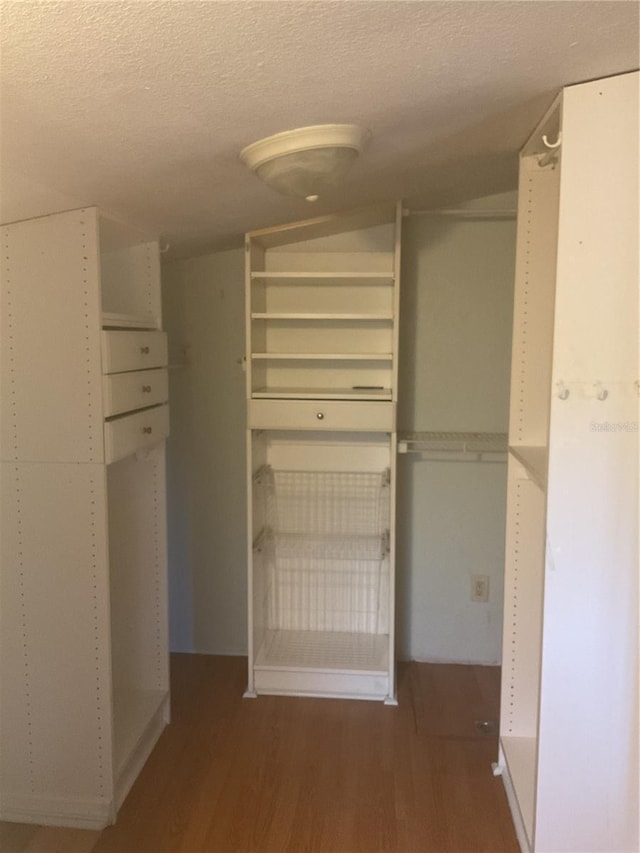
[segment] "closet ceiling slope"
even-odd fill
[[[399,283],[400,205],[387,205],[247,234],[246,288],[249,607],[249,697],[261,693],[354,697],[395,702],[394,627],[395,470]]]
[[[521,154],[510,423],[500,763],[522,849],[538,853],[551,850],[630,851],[638,850],[638,576],[638,72],[567,88],[534,133]]]
[[[168,432],[165,337],[161,329],[158,242],[104,219],[95,208],[84,208],[2,227],[2,367],[3,401],[1,416],[2,553],[0,650],[2,779],[0,786],[0,813],[4,820],[99,828],[112,820],[168,719],[164,439]]]

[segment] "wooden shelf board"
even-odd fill
[[[275,352],[271,353],[252,353],[252,359],[257,360],[277,360],[302,361],[392,361],[393,357],[391,353],[300,353]]]
[[[279,630],[269,630],[256,658],[255,669],[300,670],[312,670],[317,672],[356,673],[386,673],[388,669],[388,659],[389,639],[388,635],[336,632]]]
[[[392,321],[394,316],[390,313],[377,314],[357,313],[260,313],[256,312],[251,314],[251,319],[278,320],[305,321],[361,321],[365,322]]]
[[[336,272],[330,271],[294,271],[252,271],[251,276],[252,280],[278,280],[284,283],[295,283],[299,281],[329,282],[334,281],[348,281],[353,284],[362,283],[372,283],[393,284],[395,275],[390,271],[379,272],[375,271]]]
[[[102,328],[119,328],[149,330],[154,330],[158,328],[154,317],[150,315],[139,316],[113,312],[102,312]]]
[[[308,388],[264,387],[253,390],[252,395],[254,399],[315,399],[329,400],[333,399],[340,400],[377,400],[392,401],[392,390],[388,388]]]
[[[548,450],[546,446],[536,446],[510,445],[509,450],[512,454],[524,467],[530,476],[532,481],[543,491],[546,491],[547,477]]]

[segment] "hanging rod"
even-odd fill
[[[508,442],[506,433],[486,433],[438,432],[411,432],[398,434],[398,454],[415,454],[421,459],[436,461],[504,462],[507,458]]]

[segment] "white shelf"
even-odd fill
[[[251,358],[255,360],[279,360],[302,361],[322,360],[341,361],[392,361],[393,357],[391,353],[301,353],[274,352],[270,353],[252,353]]]
[[[392,321],[394,316],[390,312],[378,314],[364,313],[268,313],[260,313],[256,312],[251,314],[251,319],[298,321],[348,321],[369,322]]]
[[[295,387],[289,388],[284,387],[262,388],[257,389],[252,392],[252,397],[256,399],[293,399],[336,400],[377,400],[390,401],[392,397],[390,388],[375,387],[364,388],[299,388]]]
[[[399,434],[398,452],[402,454],[417,454],[424,459],[432,459],[436,461],[485,461],[504,462],[507,458],[507,435],[502,433],[488,433],[446,432],[412,432]]]
[[[389,635],[339,632],[268,630],[265,635],[265,639],[258,653],[255,665],[256,669],[299,670],[313,670],[317,672],[352,673],[376,673],[385,674],[388,668]]]
[[[116,778],[120,775],[142,739],[148,726],[169,695],[164,691],[160,691],[125,689],[115,689],[113,698],[114,712],[114,767]]]
[[[522,820],[530,846],[532,842],[535,801],[536,751],[536,738],[514,737],[501,737],[502,749]]]
[[[548,449],[544,446],[512,446],[508,447],[512,454],[524,467],[532,480],[543,492],[546,491],[547,475]]]
[[[391,272],[349,272],[311,271],[281,272],[251,271],[251,280],[276,280],[283,283],[295,283],[302,280],[315,282],[348,281],[355,284],[360,283],[370,283],[393,284],[395,278]]]
[[[153,330],[158,328],[155,319],[150,315],[139,316],[121,313],[111,312],[102,312],[102,328],[127,329]]]

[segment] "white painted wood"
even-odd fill
[[[542,446],[536,447],[532,446],[516,445],[510,448],[511,453],[515,456],[525,469],[527,473],[543,492],[546,492],[548,457],[547,447]]]
[[[636,478],[638,447],[637,407],[632,397],[616,393],[615,385],[605,401],[575,392],[566,400],[552,397],[549,458],[546,571],[542,671],[536,847],[541,850],[564,849],[634,851],[638,849],[638,629],[636,601],[638,581],[638,483]],[[638,348],[638,81],[638,73],[569,88],[563,98],[563,144],[553,370],[553,382],[579,380],[587,385],[604,378],[633,386]],[[568,769],[579,784],[563,785],[559,776]],[[610,145],[612,152],[604,169],[598,152]],[[594,427],[602,422],[621,426],[608,433]],[[607,735],[593,740],[593,731]],[[580,811],[580,822],[569,818]]]
[[[535,807],[535,783],[536,775],[537,743],[535,738],[519,737],[502,737],[501,743],[502,752],[517,802],[517,806],[522,824],[525,830],[527,846],[531,848],[533,836],[533,826]]]
[[[159,369],[104,375],[103,380],[104,416],[108,417],[166,402],[168,398],[168,380],[167,369]]]
[[[101,378],[101,339],[106,334],[108,356],[121,366],[126,348],[112,336],[147,336],[167,352],[162,332],[101,332],[103,320],[134,327],[138,318],[154,314],[153,326],[160,324],[157,243],[144,243],[123,226],[109,226],[92,207],[4,227],[5,262],[12,275],[2,283],[3,307],[10,309],[2,340],[3,382],[16,389],[3,413],[3,458],[1,472],[2,542],[0,586],[0,746],[3,755],[0,782],[0,817],[56,825],[98,828],[111,821],[168,719],[168,668],[164,446],[162,439],[168,428],[168,406],[141,411],[143,424],[153,424],[154,434],[135,435],[136,414],[104,423],[106,415],[143,405],[156,394],[166,401],[166,371],[147,371],[144,379],[157,387],[138,393],[139,373]],[[106,249],[119,257],[110,282],[103,263],[101,292],[100,257]],[[108,467],[104,462],[129,453],[151,441],[161,444]]]
[[[102,458],[100,367],[100,344],[95,332],[100,322],[100,298],[98,268],[97,216],[95,209],[90,208],[8,225],[1,229],[3,254],[1,330],[2,360],[2,388],[0,416],[0,458],[8,460],[101,462]]]
[[[555,122],[562,135],[562,152],[556,166],[539,167],[543,147],[532,137],[523,170],[526,179],[550,169],[559,176],[559,214],[549,209],[549,197],[534,193],[519,233],[521,263],[517,286],[511,418],[501,737],[515,803],[514,820],[525,824],[531,849],[536,852],[635,853],[640,843],[638,804],[638,479],[637,368],[638,350],[638,72],[572,87],[563,91],[560,115],[546,117],[546,128]],[[524,258],[528,252],[539,261],[535,285],[546,306],[522,297],[529,285]],[[557,263],[554,267],[538,255],[550,253],[557,235]]]
[[[163,442],[169,436],[169,409],[167,405],[161,405],[116,418],[104,423],[105,449],[105,459],[108,465],[143,449],[152,447]]]
[[[517,839],[520,847],[521,853],[531,853],[532,848],[528,837],[515,789],[505,755],[501,740],[499,746],[499,756],[497,764],[493,766],[494,774],[502,777],[503,784],[512,816]]]
[[[143,315],[139,316],[132,314],[102,311],[102,324],[103,328],[121,329],[126,328],[145,330],[154,329],[156,320],[150,315]]]
[[[353,402],[344,401],[251,400],[248,404],[248,426],[252,429],[288,429],[378,431],[390,432],[395,429],[395,408],[393,403],[361,401]]]
[[[253,400],[262,399],[303,399],[326,400],[338,399],[343,400],[367,400],[386,399],[391,400],[391,389],[376,387],[363,386],[358,388],[317,387],[319,388],[300,387],[284,388],[272,387],[268,390],[253,390]]]
[[[0,622],[2,796],[57,796],[69,803],[75,798],[109,804],[113,773],[110,749],[112,736],[107,543],[105,467],[93,464],[19,462],[2,464],[2,560]]]
[[[395,701],[393,625],[395,520],[395,413],[399,296],[399,206],[352,215],[331,217],[247,235],[246,285],[248,470],[249,590],[249,696],[261,693],[338,696]],[[391,471],[392,484],[383,486],[383,517],[390,517],[377,539],[390,544],[390,555],[367,557],[363,542],[354,536],[345,544],[347,534],[333,516],[340,515],[340,494],[324,499],[319,492],[341,486],[340,472],[352,472],[342,480],[354,486],[362,472]],[[312,477],[312,494],[300,496],[299,507],[310,505],[284,546],[278,526],[284,504],[278,504],[278,490],[301,488]],[[301,589],[306,604],[294,608],[291,589]],[[312,525],[323,517],[322,536],[312,540]],[[362,668],[362,643],[376,650]],[[307,573],[317,574],[317,586],[306,584]],[[357,599],[362,603],[357,615],[348,610]],[[262,470],[267,464],[276,472],[268,479]],[[342,550],[334,543],[340,530]],[[342,580],[336,587],[336,571]]]
[[[154,331],[121,331],[110,330],[102,332],[102,358],[103,372],[107,374],[166,366],[167,362],[167,339],[165,333]]]

